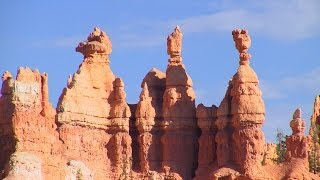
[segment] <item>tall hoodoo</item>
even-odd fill
[[[299,108],[294,111],[292,120],[290,122],[290,126],[292,130],[292,135],[286,138],[286,148],[287,148],[285,156],[285,161],[292,166],[288,174],[287,173],[285,179],[308,179],[309,173],[309,169],[308,154],[310,153],[310,149],[309,147],[311,143],[311,139],[310,136],[304,136],[305,124],[305,122],[301,115],[301,109]]]
[[[235,46],[239,52],[240,64],[236,74],[232,77],[232,88],[230,93],[231,97],[231,109],[233,133],[232,136],[232,158],[241,173],[254,176],[259,170],[263,154],[264,144],[264,135],[261,128],[265,118],[265,108],[261,91],[258,86],[258,78],[256,74],[249,64],[249,60],[251,56],[247,51],[251,44],[251,40],[247,30],[243,30],[235,29],[232,33],[235,44]]]
[[[112,45],[107,34],[98,28],[94,28],[94,31],[88,36],[87,41],[81,42],[76,49],[77,52],[81,52],[84,56],[84,60],[79,67],[78,71],[68,81],[68,86],[64,89],[57,106],[58,120],[59,124],[65,122],[69,124],[74,123],[104,128],[109,125],[105,118],[109,118],[110,109],[110,105],[113,95],[115,76],[111,70],[109,64],[110,61],[108,56],[112,51]]]
[[[112,45],[108,36],[98,28],[94,28],[93,32],[89,35],[86,41],[79,43],[76,51],[84,54],[84,59],[76,73],[68,79],[68,83],[61,96],[58,103],[56,120],[58,123],[58,129],[60,136],[66,147],[63,153],[71,159],[83,162],[93,173],[95,179],[112,179],[119,176],[124,169],[124,165],[127,172],[130,167],[129,160],[132,154],[131,145],[131,138],[129,134],[129,118],[131,115],[130,109],[126,101],[126,94],[124,90],[124,84],[121,78],[116,78],[111,69],[109,64],[110,62],[109,55],[112,51]],[[99,166],[100,170],[94,167]]]
[[[194,155],[198,149],[197,144],[198,128],[196,123],[195,104],[195,96],[191,79],[187,73],[184,65],[182,62],[181,52],[182,44],[182,34],[180,28],[177,26],[172,34],[169,35],[167,39],[167,52],[170,57],[166,72],[166,89],[163,96],[163,109],[162,107],[164,121],[163,122],[163,126],[164,134],[161,139],[163,146],[163,160],[162,167],[170,167],[172,171],[179,173],[183,178],[187,179],[192,176],[192,172],[194,171],[197,159]]]
[[[315,98],[314,104],[313,111],[311,118],[311,124],[310,128],[309,133],[312,137],[314,136],[316,132],[315,131],[318,126],[319,128],[320,122],[320,97],[318,94]]]
[[[297,108],[293,115],[293,119],[290,122],[290,126],[292,130],[292,135],[287,138],[286,141],[286,145],[287,149],[285,157],[286,161],[291,161],[293,157],[294,158],[299,158],[308,161],[309,141],[310,141],[309,137],[304,136],[305,125],[305,121],[302,119],[301,114],[301,108]]]
[[[166,87],[165,84],[166,78],[166,74],[155,68],[152,68],[146,75],[143,80],[141,84],[142,91],[140,95],[140,100],[137,106],[135,116],[136,120],[135,124],[139,132],[138,140],[140,148],[139,150],[140,166],[142,172],[155,171],[161,171],[162,150],[161,141],[162,131],[161,125],[163,121],[162,109],[163,99],[163,95]]]
[[[146,83],[145,82],[142,91],[140,95],[140,100],[138,104],[137,103],[136,118],[136,125],[138,128],[140,134],[138,138],[139,143],[140,147],[139,154],[141,171],[142,170],[143,172],[147,172],[152,169],[153,170],[157,169],[159,167],[155,167],[155,162],[156,158],[154,152],[157,151],[155,147],[155,141],[152,133],[151,132],[152,129],[155,124],[155,119],[156,113],[154,108],[152,105],[152,97],[150,97],[148,87]]]

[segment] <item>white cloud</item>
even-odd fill
[[[320,92],[320,67],[318,67],[309,72],[291,77],[287,77],[282,79],[280,83],[282,84],[282,86],[289,88],[292,90],[298,90],[302,92],[307,92],[305,91],[312,92]]]
[[[292,40],[306,38],[318,35],[320,28],[320,14],[318,10],[320,6],[320,1],[314,0],[288,0],[280,1],[254,2],[247,0],[244,6],[237,7],[229,4],[229,7],[223,4],[223,10],[211,14],[195,16],[176,21],[175,23],[180,24],[185,32],[195,33],[202,32],[230,31],[235,28],[239,27],[248,29],[252,32],[265,36],[266,35],[273,38]]]
[[[166,35],[170,33],[176,25],[179,25],[182,29],[184,33],[207,33],[226,32],[230,33],[235,28],[246,28],[252,33],[254,33],[260,36],[283,40],[296,40],[318,36],[319,36],[320,26],[320,12],[318,9],[320,6],[320,1],[316,0],[289,0],[275,1],[269,0],[263,1],[256,1],[248,0],[239,2],[230,0],[225,0],[218,3],[211,3],[207,5],[210,9],[207,10],[212,13],[192,15],[184,19],[173,19],[161,22],[148,21],[138,22],[138,24],[142,26],[144,30],[153,31],[146,34],[137,32],[132,35],[132,29],[128,28],[129,32],[123,32],[123,34],[128,34],[122,38],[121,41],[123,47],[152,47],[162,45],[165,41]],[[137,28],[136,24],[132,24],[133,27]]]
[[[320,91],[320,67],[317,67],[312,70],[308,72],[298,74],[298,73],[293,76],[289,77],[285,77],[271,82],[272,81],[261,80],[260,82],[260,86],[263,93],[263,98],[268,99],[282,99],[287,97],[289,92],[290,93],[298,93],[302,95],[304,93],[310,93],[315,95],[319,93]]]
[[[192,14],[184,19],[174,19],[174,17],[165,21],[155,21],[151,19],[142,19],[128,22],[125,26],[117,27],[118,31],[118,35],[113,36],[111,38],[118,47],[127,48],[155,47],[165,43],[166,37],[173,29],[177,25],[181,26],[184,33],[207,33],[226,32],[230,33],[233,28],[246,28],[251,32],[260,36],[283,40],[296,40],[319,36],[320,26],[320,13],[319,9],[320,5],[320,0],[287,0],[275,1],[271,0],[259,1],[247,0],[239,2],[235,0],[222,0],[222,1],[206,4],[203,8],[209,8],[207,14]],[[51,40],[34,42],[31,46],[40,47],[75,47],[80,41],[84,40],[85,36],[62,37]]]
[[[281,90],[282,89],[278,89],[278,87],[273,85],[270,83],[264,80],[260,80],[260,84],[259,84],[263,94],[262,94],[264,99],[280,99],[286,97],[286,93],[285,95]]]

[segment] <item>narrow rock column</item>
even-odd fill
[[[305,177],[310,177],[308,155],[310,151],[310,148],[311,140],[310,136],[304,136],[305,125],[305,121],[302,118],[301,113],[301,109],[299,108],[297,109],[296,109],[293,115],[293,119],[290,122],[290,126],[292,130],[292,135],[286,138],[286,145],[287,151],[286,149],[285,159],[286,163],[284,164],[288,164],[288,171],[284,179],[309,179]],[[309,178],[312,179],[314,178]]]
[[[285,160],[289,162],[294,158],[298,158],[302,159],[307,162],[308,160],[309,142],[310,140],[308,136],[304,136],[305,125],[305,121],[302,119],[301,114],[301,109],[298,108],[294,113],[293,116],[293,120],[290,121],[290,126],[292,130],[292,135],[287,138],[286,141],[286,145],[287,149],[285,157]]]
[[[154,159],[155,158],[151,156],[156,152],[153,152],[155,149],[151,149],[151,146],[155,146],[153,139],[154,139],[152,133],[150,133],[150,132],[155,124],[155,115],[156,115],[154,107],[152,105],[152,99],[149,94],[148,87],[146,83],[144,83],[143,89],[140,95],[140,100],[138,104],[137,103],[136,118],[136,125],[140,134],[138,140],[140,145],[139,156],[140,160],[140,164],[142,172],[148,172],[151,168],[150,161],[153,161]],[[156,167],[152,167],[153,171]],[[150,151],[150,149],[153,150],[153,151]]]
[[[52,106],[50,102],[49,103],[49,98],[48,81],[48,75],[47,73],[43,73],[42,75],[41,73],[41,90],[42,98],[41,102],[42,108],[41,115],[43,115],[45,117],[53,117],[55,115],[55,111]]]
[[[177,26],[172,34],[167,37],[167,52],[170,57],[166,72],[166,89],[163,98],[163,109],[162,107],[164,121],[163,122],[163,126],[164,134],[161,139],[163,147],[163,158],[162,167],[169,167],[174,172],[176,172],[184,178],[182,179],[189,179],[192,177],[196,167],[197,157],[196,155],[198,150],[198,136],[199,130],[196,123],[195,104],[195,96],[191,79],[187,73],[181,57],[182,35],[180,28]]]
[[[202,104],[198,104],[196,111],[197,121],[198,126],[201,128],[201,135],[199,139],[199,143],[198,162],[198,168],[196,173],[197,175],[202,173],[205,169],[209,167],[210,164],[216,161],[216,149],[215,136],[217,132],[217,128],[215,123],[217,116],[217,107],[213,105],[212,107],[206,107]]]
[[[239,168],[240,173],[253,177],[259,171],[263,157],[264,141],[264,135],[261,128],[265,118],[265,108],[264,103],[261,97],[262,93],[258,86],[258,78],[256,74],[249,64],[249,60],[251,56],[247,51],[251,44],[251,40],[248,31],[236,29],[232,33],[235,45],[240,54],[240,65],[236,73],[233,77],[232,81],[231,98],[232,96],[231,104],[232,124],[234,131],[232,137],[233,160]]]
[[[313,113],[310,120],[311,120],[311,124],[309,132],[309,133],[312,138],[315,133],[314,130],[315,132],[315,127],[320,125],[320,97],[318,94],[315,98],[313,110]]]
[[[220,168],[221,167],[228,165],[228,164],[232,158],[232,152],[231,154],[232,145],[231,140],[232,142],[231,135],[233,131],[232,125],[231,106],[231,99],[232,79],[231,81],[230,79],[228,88],[226,92],[225,96],[220,104],[218,109],[217,112],[217,119],[215,123],[217,127],[217,131],[218,131],[215,137],[216,145],[217,160],[217,164]]]
[[[111,163],[113,163],[118,173],[127,174],[131,169],[132,150],[131,146],[132,142],[131,136],[129,134],[129,119],[131,115],[130,109],[126,101],[126,94],[124,90],[124,84],[121,78],[116,78],[114,82],[114,96],[112,101],[111,101],[110,117],[113,125],[110,130],[111,131],[115,132],[112,138],[114,140],[113,143],[114,149],[107,149],[114,153],[109,156],[114,156],[114,160],[111,160]]]

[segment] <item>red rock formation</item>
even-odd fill
[[[199,143],[198,162],[198,168],[196,172],[196,174],[201,174],[213,163],[217,160],[216,153],[216,145],[215,138],[217,130],[217,128],[215,124],[215,122],[217,118],[217,107],[213,105],[212,107],[206,107],[202,104],[197,105],[196,114],[198,120],[197,123],[198,125],[201,129],[201,135],[199,139]]]
[[[292,158],[297,158],[304,159],[306,162],[308,159],[309,143],[310,139],[309,138],[304,136],[305,125],[305,121],[301,118],[301,109],[298,109],[294,112],[293,119],[290,123],[290,127],[292,128],[292,135],[287,138],[286,141],[286,145],[287,149],[285,157],[286,161],[291,161]]]
[[[95,28],[86,41],[80,43],[76,50],[84,55],[84,59],[78,70],[68,82],[68,86],[64,90],[59,100],[57,110],[57,121],[59,124],[58,130],[60,135],[60,139],[64,142],[64,149],[63,154],[69,159],[83,162],[94,175],[95,179],[117,178],[124,171],[128,171],[132,152],[131,145],[131,138],[129,134],[129,118],[131,115],[130,109],[125,100],[124,83],[120,78],[116,78],[109,66],[110,61],[108,56],[112,51],[112,47],[111,42],[106,34],[98,28]]]
[[[217,159],[216,163],[211,163],[214,171],[209,174],[210,178],[214,179],[225,178],[229,178],[233,179],[241,175],[247,178],[257,179],[258,178],[263,177],[261,163],[263,159],[264,147],[264,136],[261,127],[264,120],[265,107],[261,95],[262,94],[258,86],[258,79],[256,74],[249,64],[249,60],[251,56],[247,51],[251,44],[250,36],[246,30],[240,30],[236,29],[232,33],[235,45],[240,54],[239,68],[238,68],[236,73],[229,82],[229,85],[226,94],[217,111],[217,119],[215,123],[218,131],[215,137],[216,145],[216,155]]]
[[[62,177],[63,172],[58,168],[61,164],[60,155],[59,157],[61,145],[58,140],[58,133],[55,131],[56,127],[54,117],[55,113],[48,99],[47,76],[46,74],[41,75],[37,69],[33,71],[28,68],[19,68],[17,75],[16,80],[12,80],[10,73],[6,72],[3,77],[4,82],[3,84],[1,102],[1,109],[7,112],[1,111],[1,122],[6,123],[6,125],[1,125],[1,127],[6,127],[9,129],[1,132],[1,136],[7,138],[8,142],[12,143],[11,145],[0,149],[4,152],[2,157],[7,161],[9,161],[5,173],[10,177],[19,177],[20,175],[15,173],[15,168],[24,169],[30,169],[33,165],[23,167],[28,161],[32,164],[33,160],[38,161],[40,158],[42,162],[42,173],[37,175],[45,178],[49,180],[53,173],[58,177]],[[20,154],[29,154],[31,158],[25,158]],[[1,164],[2,165],[6,164],[4,159]],[[13,164],[17,164],[17,167],[12,167]],[[9,157],[14,151],[16,153]],[[37,162],[35,167],[40,165]],[[12,164],[11,162],[16,162]]]
[[[231,96],[232,98],[231,103],[232,124],[234,131],[232,135],[233,159],[236,165],[238,166],[240,173],[254,177],[259,171],[263,157],[264,141],[264,135],[261,129],[264,120],[265,108],[264,103],[261,97],[262,93],[258,86],[258,79],[256,74],[250,66],[249,61],[251,55],[247,53],[247,51],[251,44],[250,36],[246,30],[234,30],[232,33],[236,48],[237,48],[240,54],[240,65],[235,75],[233,76],[232,81],[233,86],[231,90]]]
[[[195,97],[192,81],[187,73],[181,57],[182,33],[178,26],[174,31],[167,39],[169,62],[165,73],[153,68],[147,74],[141,84],[142,90],[138,104],[127,105],[123,81],[114,75],[109,66],[112,47],[110,39],[104,32],[97,28],[90,34],[86,41],[79,44],[76,50],[84,55],[84,59],[76,73],[68,78],[67,85],[61,95],[55,112],[49,101],[48,75],[28,68],[19,68],[15,81],[9,72],[3,73],[0,102],[0,173],[0,178],[15,179],[173,179],[210,179],[319,179],[319,177],[309,173],[307,164],[310,138],[303,135],[305,124],[299,108],[294,114],[293,119],[290,123],[293,133],[287,140],[286,162],[280,165],[269,163],[274,155],[274,146],[265,144],[261,127],[264,121],[265,108],[258,85],[258,77],[249,64],[250,55],[247,51],[251,44],[247,30],[236,30],[232,32],[236,47],[240,54],[240,64],[236,73],[230,81],[225,96],[219,106],[206,107],[201,103],[195,109]],[[312,122],[317,123],[319,112],[319,98],[317,97]]]
[[[155,125],[155,121],[154,119],[156,114],[151,102],[152,98],[149,96],[149,92],[147,84],[145,83],[143,87],[143,89],[140,95],[140,100],[138,104],[137,103],[136,118],[136,124],[140,133],[139,137],[140,151],[140,163],[141,169],[143,172],[147,172],[150,170],[150,166],[149,162],[154,161],[153,154],[156,150],[154,147],[152,134],[150,132],[154,125]],[[152,167],[152,169],[158,168],[156,167]],[[152,147],[153,145],[153,149],[151,149]]]
[[[290,163],[289,166],[290,166],[290,170],[288,174],[286,176],[287,179],[291,179],[295,178],[300,179],[305,179],[309,177],[309,170],[308,157],[310,141],[311,141],[310,137],[306,136],[304,136],[305,125],[305,121],[302,119],[301,114],[301,109],[298,108],[294,113],[293,116],[293,120],[291,120],[290,125],[290,126],[292,130],[292,135],[286,138],[286,144],[287,150],[285,156],[285,160]]]
[[[15,145],[16,141],[14,137],[13,125],[12,121],[14,109],[14,104],[12,103],[13,89],[14,85],[14,81],[10,72],[6,71],[2,76],[2,84],[0,102],[0,155],[1,153],[0,160],[0,170],[3,170],[6,163],[9,159],[9,156],[13,153],[15,149]],[[0,173],[0,177],[1,179],[1,175]]]
[[[180,28],[177,26],[172,34],[168,36],[167,41],[168,46],[167,51],[170,56],[166,72],[166,89],[163,96],[163,104],[162,108],[164,121],[163,124],[164,135],[160,138],[163,146],[163,159],[162,166],[170,167],[172,171],[176,172],[181,175],[185,180],[193,176],[193,173],[196,167],[197,158],[196,156],[198,148],[197,141],[198,131],[195,114],[195,95],[192,86],[192,81],[185,69],[185,67],[182,63],[181,53],[182,39],[182,34]]]
[[[223,99],[217,111],[217,119],[215,123],[218,131],[215,137],[216,144],[217,160],[217,165],[220,167],[226,166],[231,159],[231,152],[232,146],[231,141],[232,143],[231,136],[233,130],[231,126],[231,97],[230,93],[232,88],[232,82],[230,79],[229,84],[229,85],[224,98]]]
[[[310,128],[309,133],[311,136],[311,138],[314,134],[314,129],[315,131],[314,127],[317,126],[319,126],[320,124],[320,97],[318,96],[317,95],[314,102],[313,113],[311,117],[311,124]]]

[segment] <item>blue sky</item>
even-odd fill
[[[203,103],[208,106],[214,104],[218,106],[224,95],[228,81],[236,71],[238,64],[238,55],[230,32],[235,28],[247,28],[251,36],[252,45],[249,51],[252,55],[251,64],[260,78],[260,85],[266,105],[266,120],[263,128],[267,141],[275,140],[276,129],[279,128],[287,134],[291,133],[289,125],[294,110],[298,107],[302,108],[304,119],[309,123],[315,96],[320,94],[320,61],[319,57],[320,39],[320,0],[287,0],[277,1],[266,0],[262,1],[246,0],[240,2],[236,0],[196,1],[151,1],[143,0],[121,1],[79,1],[72,0],[66,1],[32,1],[0,1],[0,21],[1,25],[0,36],[0,51],[1,55],[0,66],[1,73],[8,69],[14,75],[18,66],[28,66],[49,74],[49,91],[51,101],[55,107],[62,90],[66,85],[68,75],[74,73],[83,59],[81,54],[75,52],[75,48],[79,42],[85,40],[95,26],[102,28],[111,38],[113,45],[113,52],[111,56],[111,67],[114,73],[124,80],[127,93],[127,102],[136,104],[140,91],[140,83],[147,72],[153,67],[165,71],[168,57],[166,53],[166,38],[173,30],[176,24],[180,26],[184,34],[182,56],[188,72],[193,80],[197,98],[195,103]]]

